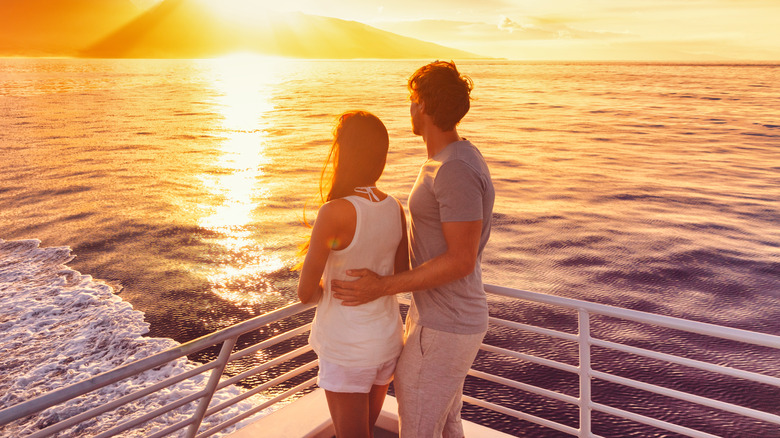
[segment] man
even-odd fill
[[[409,80],[411,122],[414,134],[422,136],[429,158],[423,165],[409,197],[408,205],[411,217],[410,238],[412,270],[384,277],[367,270],[347,271],[359,279],[352,282],[333,281],[334,297],[343,300],[343,305],[358,305],[386,295],[412,291],[412,304],[406,322],[405,344],[396,369],[395,388],[398,401],[402,437],[463,437],[460,415],[463,383],[487,329],[488,312],[481,276],[481,255],[490,233],[494,191],[488,168],[478,149],[457,134],[456,126],[470,108],[471,79],[460,74],[453,62],[436,61],[418,69]]]

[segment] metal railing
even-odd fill
[[[484,351],[572,373],[580,380],[578,397],[528,384],[473,369],[468,373],[473,377],[546,397],[576,406],[579,411],[579,428],[464,395],[465,402],[579,437],[593,437],[591,415],[596,411],[692,437],[711,437],[715,435],[592,401],[591,387],[593,378],[674,398],[744,416],[780,426],[780,416],[773,414],[599,371],[593,368],[591,361],[591,347],[598,347],[658,360],[780,388],[780,378],[604,340],[591,335],[591,317],[598,315],[610,317],[765,347],[780,351],[780,337],[570,299],[490,285],[485,286],[487,293],[572,310],[577,313],[577,333],[572,333],[491,317],[490,324],[573,342],[577,347],[579,365],[573,365],[533,355],[484,344]],[[121,367],[0,411],[0,427],[112,384],[210,347],[222,345],[217,359],[41,429],[29,436],[35,438],[52,435],[143,397],[151,396],[169,386],[208,371],[212,374],[204,388],[154,410],[106,427],[97,437],[109,437],[129,430],[173,410],[192,403],[197,403],[194,413],[184,420],[168,425],[149,437],[162,437],[178,431],[186,437],[207,437],[222,431],[314,385],[317,378],[311,378],[274,396],[226,421],[203,430],[202,423],[204,419],[257,394],[263,393],[317,366],[315,359],[214,406],[210,406],[215,392],[294,359],[301,363],[299,356],[311,350],[309,346],[293,349],[246,371],[227,378],[223,373],[229,363],[306,333],[312,324],[305,323],[291,330],[233,353],[239,336],[308,310],[312,305],[293,304]]]
[[[615,351],[657,360],[780,388],[780,378],[665,353],[613,342],[591,336],[591,317],[598,315],[732,341],[774,349],[780,357],[780,336],[771,335],[604,305],[486,284],[485,289],[488,293],[577,311],[577,333],[570,333],[491,317],[489,323],[576,343],[579,359],[578,366],[484,344],[482,350],[503,355],[576,374],[579,381],[579,398],[471,369],[469,374],[475,377],[517,389],[540,395],[577,406],[579,410],[579,428],[574,427],[464,395],[464,401],[495,411],[579,437],[593,437],[591,415],[596,411],[691,437],[715,437],[712,434],[593,401],[591,387],[593,378],[711,408],[717,409],[776,425],[780,429],[780,415],[754,409],[615,375],[594,369],[591,360],[591,347],[601,347]]]
[[[208,371],[210,376],[204,388],[151,411],[129,419],[117,425],[110,425],[95,437],[114,436],[188,404],[197,402],[194,413],[185,420],[172,424],[153,434],[149,438],[162,437],[186,428],[185,437],[207,437],[223,430],[315,384],[316,378],[312,378],[220,424],[198,433],[203,419],[244,400],[285,382],[317,366],[317,360],[305,364],[243,393],[216,406],[209,406],[215,393],[246,378],[257,374],[311,351],[309,346],[298,348],[230,378],[224,379],[223,374],[227,364],[305,333],[311,328],[309,323],[238,351],[232,352],[239,336],[308,310],[313,305],[293,304],[272,312],[253,318],[219,331],[60,389],[51,392],[0,411],[0,428],[12,422],[97,390],[112,384],[156,368],[178,359],[221,344],[219,355],[216,359],[127,395],[58,422],[35,432],[27,437],[36,438],[50,436],[146,396],[152,395],[170,386]]]

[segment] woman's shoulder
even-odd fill
[[[344,213],[344,212],[355,211],[355,208],[352,202],[347,199],[343,198],[338,198],[327,202],[321,206],[318,212],[318,217],[322,214],[330,215]]]
[[[325,222],[340,221],[350,217],[354,217],[356,214],[355,206],[348,200],[343,198],[339,198],[327,202],[320,207],[315,221],[321,220]]]

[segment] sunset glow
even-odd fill
[[[120,1],[78,0],[33,0],[10,2],[0,15],[0,56],[53,56],[189,58],[215,57],[245,49],[271,55],[305,58],[456,58],[493,57],[522,60],[571,60],[770,61],[780,59],[780,34],[776,30],[776,20],[780,15],[780,2],[773,0],[702,0],[694,2],[598,0],[557,0],[548,2],[443,0],[434,2],[358,0],[331,2],[292,0],[281,2],[242,0],[146,0]]]
[[[227,19],[240,23],[248,25],[259,24],[265,19],[269,11],[269,5],[273,2],[256,0],[222,0],[218,1],[208,0],[199,0],[203,3],[217,14]]]
[[[467,401],[489,392],[494,412],[472,404],[467,415],[488,435],[541,437],[561,433],[645,437],[668,433],[700,436],[779,437],[780,353],[780,119],[777,108],[780,91],[780,0],[284,0],[0,0],[0,327],[0,438],[35,435],[147,437],[164,433],[303,436],[310,432],[266,431],[267,421],[306,427],[271,411],[313,401],[326,426],[327,404],[317,383],[317,356],[305,339],[324,308],[357,324],[337,333],[343,350],[371,360],[387,353],[346,338],[377,334],[358,325],[374,319],[399,341],[399,317],[410,317],[409,296],[431,301],[444,329],[489,334],[473,368],[501,376],[506,386],[469,378],[462,384]],[[407,284],[396,303],[391,295],[362,305],[342,291],[395,282]],[[380,203],[357,197],[371,184],[388,197]],[[143,363],[155,368],[107,386],[109,378],[136,372]],[[469,277],[463,270],[449,262],[467,254]],[[467,113],[451,111],[456,101],[468,102]],[[365,382],[372,404],[380,386]],[[415,285],[403,280],[418,276],[435,282]],[[516,360],[536,351],[540,360]],[[343,116],[365,111],[375,117]],[[511,354],[493,358],[497,347]],[[369,430],[364,414],[359,431]],[[553,394],[553,403],[535,397]]]
[[[253,213],[256,208],[264,206],[273,194],[263,180],[265,167],[270,163],[265,151],[269,140],[266,130],[269,126],[264,116],[275,108],[270,102],[272,86],[278,81],[276,70],[272,66],[275,60],[263,57],[248,55],[226,57],[211,61],[204,65],[204,71],[216,93],[217,98],[212,107],[221,116],[220,131],[228,133],[221,143],[221,149],[215,163],[215,170],[202,174],[200,178],[207,192],[221,199],[220,203],[215,209],[203,204],[200,209],[211,213],[199,219],[198,225],[219,237],[207,239],[210,244],[219,246],[230,254],[242,254],[240,260],[227,260],[215,264],[205,273],[215,294],[240,306],[256,305],[278,296],[249,286],[239,294],[231,285],[236,282],[255,283],[269,273],[283,268],[283,263],[280,257],[257,246],[254,237],[255,230]]]

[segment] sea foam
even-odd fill
[[[41,248],[38,240],[5,241],[0,238],[0,410],[143,358],[180,345],[172,339],[144,337],[150,328],[142,314],[115,294],[111,286],[64,266],[74,257],[68,247]],[[131,378],[121,381],[0,428],[1,436],[24,436],[57,422],[195,367],[195,362],[182,358]],[[131,418],[133,413],[148,412],[203,388],[208,378],[208,372],[171,386],[157,393],[73,427],[61,436],[88,436]],[[121,436],[146,436],[185,419],[192,414],[195,404],[191,403],[125,433]],[[251,408],[255,402],[239,403],[204,420],[203,426],[213,426]],[[212,404],[234,397],[240,393],[239,388],[229,387],[215,394]]]

